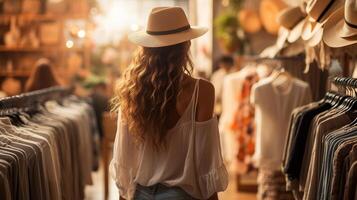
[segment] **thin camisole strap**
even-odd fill
[[[197,79],[197,82],[196,80],[193,96],[194,94],[193,98],[194,102],[193,100],[192,112],[191,110],[192,115],[191,118],[192,116],[192,121],[195,122],[196,120],[196,113],[198,101],[199,87],[199,80],[201,79]]]

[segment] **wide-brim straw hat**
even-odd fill
[[[237,16],[239,20],[239,22],[245,32],[250,33],[256,33],[260,31],[262,27],[262,24],[258,13],[254,10],[246,8],[245,8],[240,11],[239,11]]]
[[[350,0],[346,0],[345,6],[338,10],[328,21],[325,26],[323,37],[324,42],[329,46],[335,48],[347,46],[352,45],[357,43],[357,2]]]
[[[129,34],[129,40],[134,43],[144,47],[160,47],[169,46],[181,43],[201,36],[206,33],[208,29],[204,27],[195,26],[191,26],[187,18],[183,9],[179,7],[157,7],[152,9],[148,19],[146,30],[142,30]]]
[[[287,8],[280,12],[277,18],[277,20],[281,27],[281,29],[279,32],[279,37],[285,37],[285,40],[288,40],[288,42],[293,43],[297,41],[300,37],[304,20],[306,16],[306,15],[302,10],[300,7],[296,6],[297,7],[291,7]],[[283,40],[282,38],[278,38],[278,42]],[[286,31],[288,33],[280,33],[282,31]]]
[[[308,46],[313,47],[317,46],[322,40],[323,34],[324,29],[322,28],[317,29],[316,31],[309,40],[305,41],[305,42]]]
[[[276,19],[279,14],[283,9],[287,7],[287,5],[281,0],[262,0],[260,3],[259,11],[262,24],[266,31],[271,34],[276,35],[279,31],[280,26]]]
[[[289,43],[293,43],[300,39],[301,37],[302,32],[304,24],[306,23],[306,20],[304,19],[302,20],[291,30],[287,39]]]
[[[264,58],[272,58],[276,57],[276,56],[280,51],[282,48],[277,47],[277,45],[275,44],[273,45],[268,47],[263,50],[259,55],[259,57]]]
[[[343,6],[344,0],[310,0],[307,4],[306,9],[307,15],[308,13],[306,24],[305,22],[301,36],[304,41],[309,40],[318,32],[322,29],[324,25],[336,10],[342,6]],[[320,42],[321,40],[323,38],[320,38]]]
[[[277,56],[284,47],[289,33],[284,27],[280,27],[279,32],[278,30],[278,35],[277,40],[275,44],[264,49],[259,55],[260,57],[265,58],[273,58]]]

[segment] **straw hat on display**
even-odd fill
[[[245,32],[250,33],[255,33],[260,31],[262,26],[259,15],[258,14],[256,11],[251,9],[246,8],[239,11],[238,16],[239,22]]]
[[[276,56],[279,52],[281,49],[281,48],[279,49],[275,43],[274,45],[267,47],[259,54],[259,57],[266,58],[272,58],[276,57]]]
[[[310,45],[315,44],[321,41],[322,37],[321,29],[334,12],[343,5],[344,0],[311,0],[307,2],[306,11],[308,15],[306,23],[304,25],[302,33],[302,39],[306,41],[311,39],[311,38],[315,36],[313,40],[310,44]],[[316,37],[315,34],[319,34]]]
[[[287,8],[280,12],[277,17],[277,21],[280,25],[280,28],[279,28],[277,40],[275,44],[265,49],[260,53],[260,57],[267,57],[272,58],[276,56],[284,47],[288,38],[293,34],[294,38],[295,41],[291,40],[294,42],[299,38],[298,33],[298,29],[296,28],[304,18],[304,14],[303,13],[299,7],[290,7],[292,8]]]
[[[260,6],[259,10],[262,23],[264,27],[268,33],[276,35],[278,32],[280,27],[276,19],[281,10],[282,10],[288,6],[283,2],[280,0],[262,0],[260,4]]]
[[[323,28],[321,27],[319,27],[316,31],[312,36],[312,37],[305,41],[305,42],[308,46],[313,47],[317,46],[322,40],[323,32]]]
[[[280,27],[278,34],[277,40],[275,44],[264,49],[259,55],[261,57],[266,58],[264,57],[272,58],[276,57],[284,47],[289,34],[289,33],[284,27]]]
[[[323,36],[324,42],[329,46],[335,48],[347,46],[352,45],[357,43],[357,2],[353,0],[346,0],[344,8],[339,9],[329,20],[326,24],[325,29]]]
[[[288,33],[288,35],[286,39],[291,43],[295,42],[300,38],[303,26],[305,21],[304,20],[306,16],[306,15],[302,10],[300,7],[296,6],[297,7],[293,7],[287,8],[279,13],[278,17],[277,19],[281,27],[283,27]]]
[[[186,16],[183,9],[179,7],[159,7],[152,9],[148,19],[146,30],[135,32],[129,35],[129,40],[138,45],[145,47],[161,47],[173,45],[181,43],[201,36],[206,33],[209,29],[203,27],[193,26],[190,25]]]

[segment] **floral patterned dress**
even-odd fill
[[[244,174],[249,172],[253,170],[254,168],[252,164],[252,157],[254,153],[255,149],[255,123],[254,116],[255,112],[254,107],[250,102],[250,95],[252,87],[259,79],[258,75],[254,73],[254,74],[249,75],[243,80],[242,87],[240,87],[240,91],[238,91],[236,99],[237,99],[237,104],[235,110],[234,116],[230,125],[230,128],[235,135],[238,145],[238,149],[236,157],[236,167],[238,174]]]

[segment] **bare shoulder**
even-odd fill
[[[199,82],[199,93],[200,97],[202,95],[208,95],[205,97],[212,97],[214,101],[214,99],[215,89],[212,83],[206,80],[202,79],[200,79]]]
[[[213,85],[211,82],[201,79],[199,81],[199,92],[197,113],[196,118],[197,116],[197,121],[205,121],[211,119],[213,115],[214,105],[215,94],[215,90]]]

